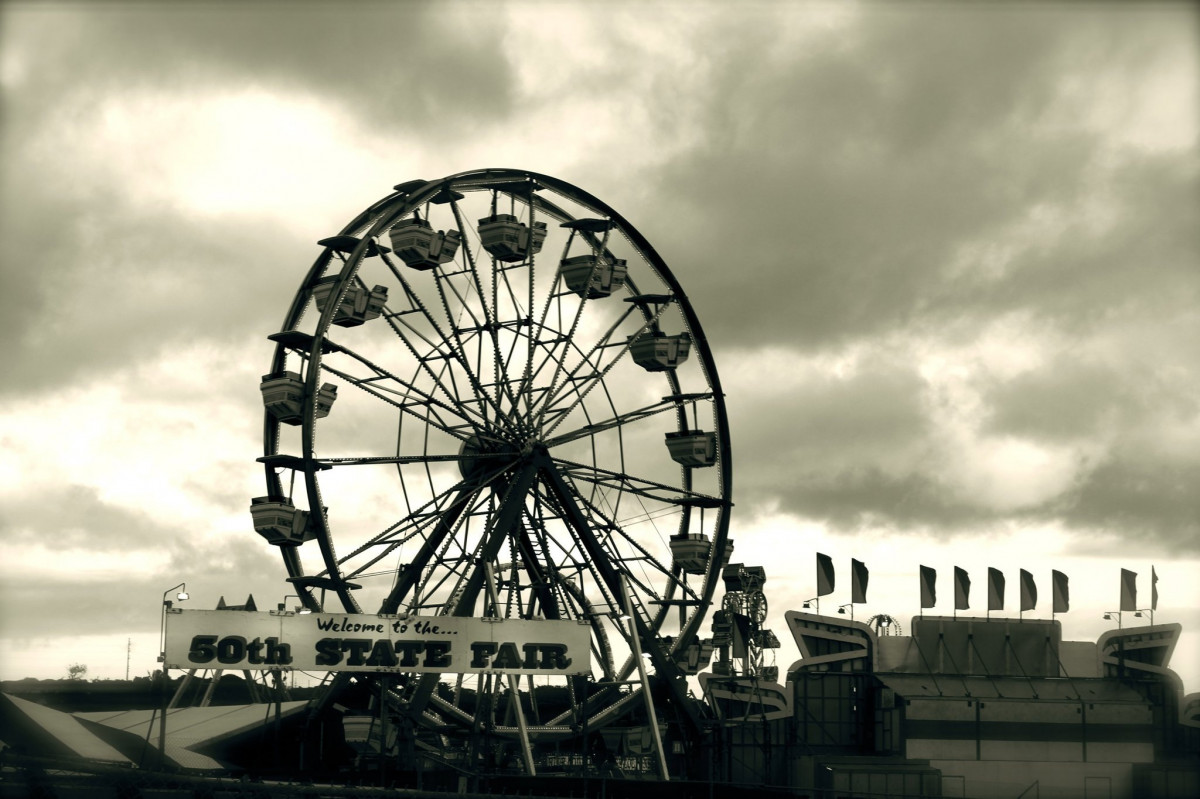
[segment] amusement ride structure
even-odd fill
[[[255,530],[278,548],[293,588],[307,610],[391,615],[574,620],[591,628],[591,668],[574,677],[512,677],[504,687],[500,675],[388,674],[376,679],[385,704],[414,723],[444,735],[477,731],[535,742],[567,738],[601,728],[642,704],[650,712],[647,664],[687,738],[700,732],[686,677],[706,668],[714,646],[702,625],[732,548],[728,534],[732,479],[729,431],[720,380],[699,319],[674,275],[644,236],[606,203],[562,180],[525,171],[490,169],[400,184],[329,239],[301,283],[274,340],[274,356],[263,380],[265,495],[252,501]],[[760,591],[745,600],[766,610]]]
[[[730,436],[721,385],[704,331],[679,283],[647,240],[610,206],[562,180],[525,171],[490,169],[400,184],[321,245],[282,322],[263,381],[265,494],[250,501],[254,529],[280,552],[290,591],[275,611],[259,612],[252,598],[211,611],[176,609],[163,593],[160,707],[58,715],[32,702],[0,696],[0,738],[34,741],[50,754],[81,753],[104,762],[79,778],[89,785],[102,778],[131,796],[130,765],[184,770],[197,795],[246,787],[211,774],[270,776],[284,796],[357,796],[351,786],[414,786],[421,790],[595,796],[761,796],[766,788],[800,796],[1200,796],[1200,694],[1187,694],[1169,662],[1183,628],[1175,622],[1116,628],[1094,642],[1066,640],[1055,614],[1069,610],[1066,578],[1055,571],[1051,619],[1024,616],[1037,602],[1031,574],[1021,569],[1020,616],[994,616],[990,581],[987,616],[961,616],[969,581],[955,591],[953,616],[933,615],[935,570],[921,565],[921,613],[904,626],[884,612],[856,622],[853,607],[866,603],[867,565],[851,558],[850,602],[822,615],[818,602],[835,589],[833,559],[816,552],[816,607],[781,614],[801,657],[780,674],[761,566],[732,562]],[[211,707],[225,671],[242,671],[251,704]],[[304,698],[287,695],[287,669],[325,675]],[[1121,570],[1121,607],[1137,616],[1136,573]],[[40,760],[22,773],[30,795],[42,795],[47,768]],[[136,771],[146,789],[183,791],[180,775],[149,777]],[[168,702],[168,670],[187,670]]]

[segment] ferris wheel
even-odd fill
[[[256,531],[278,548],[291,583],[308,609],[325,611],[579,620],[591,626],[592,679],[610,687],[596,691],[566,677],[528,677],[535,736],[560,736],[617,719],[637,692],[628,686],[640,650],[674,691],[702,667],[701,625],[729,554],[730,440],[721,386],[703,330],[679,283],[647,240],[610,206],[562,180],[521,170],[489,169],[400,184],[328,239],[301,283],[279,331],[270,370],[263,378],[265,495],[251,502]],[[437,690],[437,674],[400,678],[397,696],[438,728],[479,722],[459,700],[464,679],[484,691],[485,679],[459,675],[455,691]],[[539,711],[540,686],[556,681],[567,690],[568,706]]]

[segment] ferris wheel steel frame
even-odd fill
[[[616,615],[627,578],[641,592],[629,626],[695,734],[700,724],[688,698],[676,650],[698,637],[733,542],[727,538],[732,487],[731,442],[720,379],[701,324],[680,284],[649,241],[619,213],[591,194],[554,177],[522,170],[488,169],[403,184],[354,218],[338,235],[340,246],[327,245],[305,276],[276,335],[271,373],[284,373],[290,356],[302,361],[304,390],[299,457],[281,453],[281,422],[268,411],[264,416],[264,471],[269,495],[292,495],[297,471],[310,504],[308,520],[324,569],[307,574],[301,545],[279,547],[288,578],[308,610],[326,611],[330,591],[345,612],[399,613],[406,599],[426,587],[431,597],[445,586],[422,584],[475,515],[486,519],[472,566],[446,568],[460,586],[438,611],[468,616],[487,606],[497,571],[512,574],[509,598],[529,589],[532,598],[514,614],[532,613],[535,600],[543,617],[585,618],[592,627],[603,680],[613,683],[606,695],[568,680],[569,694],[585,689],[582,712],[575,697],[568,713],[529,728],[531,738],[577,735],[580,722],[595,729],[626,711],[637,692],[617,688],[632,669],[629,657],[615,669],[609,637],[619,626],[604,626],[605,616]],[[547,292],[541,322],[535,322],[535,252],[528,252],[528,319],[500,319],[499,299],[490,310],[481,275],[498,291],[501,271],[526,265],[500,263],[480,246],[473,250],[460,200],[474,192],[490,192],[493,218],[499,198],[526,205],[530,230],[535,217],[572,225],[563,260],[576,236],[603,260],[613,261],[609,232],[618,232],[644,263],[637,277],[657,279],[662,294],[638,296],[632,271],[625,286],[630,309],[588,350],[589,339],[574,340],[588,302],[600,301],[582,293],[576,319],[567,332],[545,323],[552,296]],[[406,379],[330,338],[330,328],[349,293],[366,288],[358,273],[368,257],[386,262],[408,302],[420,305],[420,294],[409,281],[431,274],[450,326],[441,332],[431,311],[419,306],[434,332],[423,356],[396,327],[394,311],[383,314],[414,358],[414,378]],[[423,466],[433,497],[416,511],[339,560],[319,476],[324,470],[393,463],[404,488],[404,467]],[[671,392],[659,402],[619,413],[605,377],[633,343],[612,344],[615,329],[639,313],[642,331],[655,329],[666,308],[677,308],[708,391],[685,394],[674,368],[646,375],[666,380]],[[429,216],[431,204],[447,205],[462,235],[462,251],[447,266],[473,278],[481,317],[477,361],[491,336],[497,370],[493,396],[484,387],[482,362],[474,375],[451,307],[457,298],[460,318],[472,308],[447,279],[441,266],[410,273],[377,242],[408,217]],[[316,441],[322,422],[322,378],[334,374],[397,408],[397,456],[320,459]],[[677,434],[689,432],[688,409],[698,419],[698,403],[711,408],[715,445],[710,494],[693,490],[693,466],[679,465],[679,485],[625,472],[626,435],[636,436],[640,420],[673,411]],[[633,535],[620,531],[620,520],[578,490],[580,481],[592,485],[592,497],[629,496],[678,507],[679,537],[699,532],[711,539],[700,586],[688,586],[686,572],[673,562],[665,568]],[[385,552],[367,563],[374,565],[401,545],[386,537],[411,527],[410,541],[427,529],[416,558],[395,568],[393,585],[377,610],[364,610],[356,593],[368,566],[343,570],[343,563],[377,545]],[[437,694],[438,673],[409,679],[404,702],[429,723],[475,725],[477,718]],[[405,397],[390,396],[324,361],[343,354],[376,375],[368,380],[398,383],[424,411],[414,411]],[[554,435],[592,390],[603,390],[614,415],[594,422],[585,406],[586,425]],[[611,555],[618,544],[655,564],[663,589],[645,583]],[[587,596],[581,571],[576,580],[564,575],[550,554],[551,544],[564,551],[563,560],[585,557],[601,596]],[[299,330],[319,281],[336,271],[337,277],[311,336]],[[470,387],[447,389],[428,361],[435,357],[461,360]],[[580,358],[574,368],[595,367],[598,376],[586,391],[560,384],[570,351]],[[503,359],[499,335],[506,324],[513,345],[528,346],[522,376],[499,375],[515,358]],[[408,420],[425,427],[425,453],[402,456],[399,441]],[[620,470],[599,466],[597,436],[616,430]],[[591,448],[591,464],[555,458],[552,448],[585,439]],[[429,438],[434,427],[464,441],[458,453],[429,453]],[[434,491],[432,468],[457,464],[462,476],[450,491]],[[538,365],[534,355],[545,331],[568,336],[559,357],[551,347]],[[486,436],[503,422],[522,431],[524,447]],[[579,394],[555,420],[546,420],[556,388],[560,395]],[[554,370],[539,413],[533,387],[542,369]],[[463,417],[475,432],[468,438],[445,425],[443,415]],[[662,636],[664,621],[678,608],[679,628],[669,641]],[[572,538],[566,542],[551,539],[547,519]],[[621,349],[600,374],[606,347]],[[663,447],[661,440],[636,440],[633,447]],[[291,469],[293,488],[285,492],[282,473]],[[601,217],[576,217],[568,204]],[[422,373],[431,378],[428,392],[417,385]],[[513,422],[524,401],[527,417]],[[507,544],[514,557],[507,563],[502,552]],[[465,401],[456,391],[476,392]],[[551,202],[541,190],[563,198]]]

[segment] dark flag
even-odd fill
[[[852,603],[865,603],[869,574],[865,563],[852,558]]]
[[[1151,611],[1156,610],[1158,598],[1157,583],[1158,579],[1154,567],[1152,566],[1152,592]]]
[[[817,583],[817,596],[819,597],[833,593],[835,584],[835,576],[833,563],[831,557],[817,552],[816,557]]]
[[[959,567],[954,567],[955,609],[969,609],[969,600],[970,580],[966,571]]]
[[[1037,602],[1037,589],[1032,574],[1026,570],[1020,569],[1020,611],[1035,609]]]
[[[751,641],[753,625],[750,618],[744,614],[732,613],[732,644],[731,649],[734,657],[745,657],[747,653],[747,642]]]
[[[1120,611],[1135,611],[1137,602],[1136,597],[1136,573],[1126,569],[1121,569],[1120,592]]]
[[[936,570],[930,567],[921,565],[920,568],[920,583],[921,609],[934,607],[936,603]]]
[[[995,568],[989,567],[988,572],[988,610],[1004,610],[1005,579],[1002,572]]]
[[[1063,613],[1069,611],[1069,592],[1068,577],[1063,573],[1054,569],[1052,572],[1052,589],[1053,613]]]

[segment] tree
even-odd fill
[[[69,666],[67,670],[68,672],[68,679],[71,681],[82,681],[86,676],[88,668],[85,664],[76,663]]]

